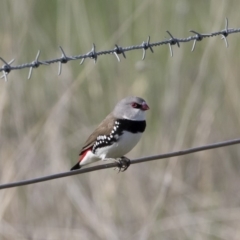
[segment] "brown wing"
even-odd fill
[[[115,121],[115,119],[112,114],[109,114],[95,130],[89,137],[85,143],[79,155],[81,156],[86,150],[91,148],[94,144],[95,143],[98,136],[101,135],[109,135],[111,132],[113,128]]]

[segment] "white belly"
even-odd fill
[[[131,151],[138,142],[140,140],[142,133],[138,133],[134,134],[128,132],[124,132],[119,138],[117,142],[109,146],[101,148],[98,148],[94,154],[90,151],[87,152],[87,153],[80,163],[81,166],[100,160],[102,160],[110,158],[119,158]]]
[[[137,144],[141,137],[142,133],[138,133],[134,134],[128,132],[124,132],[119,138],[118,141],[110,146],[105,147],[97,149],[95,153],[95,155],[100,156],[98,157],[102,159],[109,158],[118,158],[123,156],[133,149],[136,144]]]

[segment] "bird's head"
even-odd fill
[[[131,97],[127,97],[118,102],[113,111],[114,116],[118,118],[140,121],[145,120],[145,111],[149,109],[149,107],[144,99],[140,98],[141,97],[129,96]]]

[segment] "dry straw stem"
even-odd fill
[[[114,168],[118,167],[118,162],[113,162],[115,163],[104,164],[97,166],[82,169],[78,170],[65,172],[61,173],[33,179],[20,181],[11,183],[4,184],[0,185],[0,189],[4,189],[8,188],[17,187],[25,185],[28,185],[40,182],[48,181],[51,180],[70,176],[99,170],[104,169],[110,168]],[[144,162],[161,159],[173,157],[190,154],[193,153],[212,149],[238,144],[240,143],[240,139],[233,139],[235,140],[231,140],[212,144],[193,148],[183,150],[169,153],[150,156],[131,160],[131,164],[134,164]]]

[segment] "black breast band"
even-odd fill
[[[146,127],[146,121],[140,121],[124,119],[119,119],[117,120],[119,123],[119,128],[123,131],[127,131],[133,133],[143,133]]]

